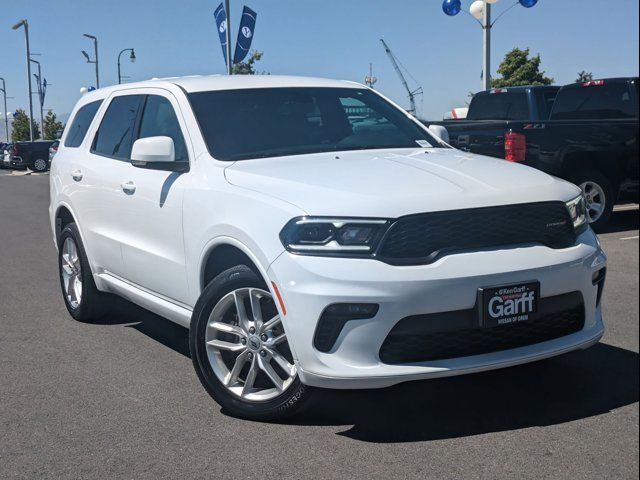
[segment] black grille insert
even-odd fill
[[[394,265],[427,264],[448,253],[473,249],[528,244],[541,244],[556,249],[569,247],[575,243],[576,235],[568,210],[563,202],[542,202],[427,213],[406,216],[398,219],[391,226],[383,239],[376,255],[381,260]]]
[[[562,337],[580,331],[584,326],[584,309],[582,296],[578,291],[573,293],[540,299],[538,313],[535,318],[528,321],[489,328],[481,328],[477,319],[476,309],[406,317],[398,322],[389,333],[380,350],[380,361],[389,364],[396,364],[447,359],[488,353],[530,345]]]

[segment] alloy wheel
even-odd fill
[[[271,294],[267,291],[255,288],[241,288],[228,293],[216,305],[209,316],[205,334],[206,350],[212,370],[227,390],[244,400],[256,402],[269,400],[283,393],[295,380],[297,372],[282,323]]]
[[[47,166],[47,162],[43,159],[36,159],[36,161],[34,163],[34,169],[39,172],[41,172],[45,171]]]
[[[67,237],[63,243],[62,252],[62,275],[65,295],[70,306],[75,310],[80,305],[82,298],[82,272],[80,260],[76,243],[71,237]]]
[[[580,185],[586,202],[587,215],[589,223],[594,223],[601,217],[605,209],[606,201],[606,197],[604,191],[600,185],[594,182],[586,181]]]

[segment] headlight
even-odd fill
[[[295,253],[319,255],[367,256],[374,252],[390,222],[385,219],[363,219],[308,217],[299,217],[289,221],[280,234],[280,239],[287,250]]]
[[[575,231],[579,229],[587,224],[586,205],[585,199],[582,194],[581,195],[570,201],[566,203],[567,208],[571,217]]]

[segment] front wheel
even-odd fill
[[[283,324],[272,296],[258,275],[247,266],[239,265],[219,274],[204,290],[194,309],[190,331],[190,350],[195,369],[201,382],[210,395],[226,410],[234,416],[259,420],[270,420],[293,413],[309,395],[309,389],[300,382]]]

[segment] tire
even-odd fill
[[[47,171],[48,167],[48,161],[44,159],[39,158],[35,160],[33,164],[30,168],[34,171],[40,173]]]
[[[106,304],[107,295],[98,291],[96,287],[87,257],[79,232],[75,223],[68,223],[61,232],[58,243],[58,260],[60,284],[65,305],[69,313],[75,320],[83,322],[91,322],[96,321],[103,317],[107,311]],[[75,256],[68,253],[71,245],[75,246]],[[69,288],[70,283],[76,287]]]
[[[595,231],[601,231],[608,225],[616,199],[611,181],[604,175],[596,170],[587,170],[572,177],[572,181],[581,188],[587,201],[587,207],[589,223]],[[595,205],[601,205],[600,212],[596,215]]]
[[[297,411],[312,391],[300,382],[286,339],[276,345],[275,340],[286,337],[282,323],[272,323],[280,316],[263,280],[249,266],[239,265],[220,273],[205,287],[194,309],[190,327],[190,351],[194,367],[201,383],[214,400],[233,416],[249,419],[265,421],[278,419]],[[255,299],[265,322],[254,322],[252,314]],[[279,390],[267,374],[267,369],[272,376],[277,369],[282,390]],[[287,370],[275,368],[284,357],[291,369]],[[244,307],[247,315],[238,315],[238,300]],[[225,349],[219,348],[206,342],[225,344]],[[250,336],[251,324],[259,329]],[[262,330],[262,323],[266,327],[273,324],[272,330]],[[227,387],[222,380],[232,378]],[[237,335],[226,329],[231,329],[235,332],[242,331],[242,335]],[[233,376],[239,362],[242,367]],[[234,348],[233,352],[225,350],[230,346]],[[258,373],[251,376],[254,367]],[[222,323],[225,329],[220,330]],[[248,378],[252,378],[250,386]],[[219,327],[213,328],[214,323]]]

